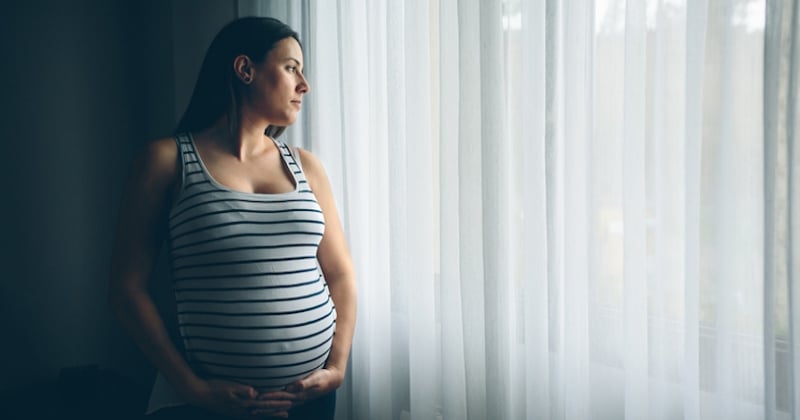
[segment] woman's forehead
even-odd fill
[[[297,41],[294,38],[290,37],[282,40],[275,44],[275,45],[269,54],[270,59],[283,61],[286,60],[293,59],[302,65],[303,61],[302,49]]]

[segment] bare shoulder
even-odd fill
[[[146,183],[166,187],[173,184],[176,179],[179,168],[178,163],[179,161],[177,145],[174,138],[170,137],[166,137],[149,141],[141,147],[139,151],[133,166],[134,176],[139,177]]]
[[[322,163],[312,152],[298,147],[297,150],[300,161],[304,172],[313,184],[314,179],[327,182],[327,174]]]
[[[171,137],[166,137],[147,142],[141,151],[140,158],[144,160],[148,168],[154,172],[154,174],[164,176],[174,176],[178,168],[178,149],[175,139]]]

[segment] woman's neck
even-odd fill
[[[272,142],[264,142],[269,138],[264,134],[266,127],[262,124],[255,123],[244,118],[240,118],[239,124],[233,127],[235,132],[231,132],[231,128],[225,115],[203,133],[210,140],[214,142],[220,147],[235,156],[241,161],[247,160],[251,157],[263,153],[264,149],[272,146]]]

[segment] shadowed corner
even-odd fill
[[[142,418],[147,400],[148,390],[117,372],[94,365],[83,365],[61,369],[55,382],[46,382],[19,389],[7,391],[0,395],[0,417],[6,419],[101,419],[111,418],[125,420]]]

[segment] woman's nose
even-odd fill
[[[300,82],[297,87],[297,91],[304,94],[308,93],[310,90],[310,86],[308,82],[305,77],[302,74]]]

